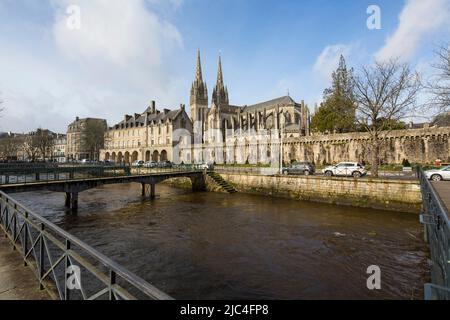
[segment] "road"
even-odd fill
[[[447,210],[447,213],[450,213],[450,181],[443,181],[439,182],[432,182],[433,186],[437,192]]]

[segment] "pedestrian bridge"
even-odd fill
[[[154,199],[156,190],[156,184],[172,178],[187,177],[192,181],[192,188],[194,192],[202,191],[206,191],[206,184],[204,175],[204,171],[197,166],[193,165],[189,166],[177,166],[173,168],[134,168],[127,166],[116,167],[102,166],[85,166],[45,167],[32,167],[0,168],[0,190],[8,194],[22,192],[28,192],[44,190],[65,193],[65,206],[73,210],[77,210],[78,206],[78,194],[87,190],[110,184],[135,183],[140,183],[142,187],[142,196]]]

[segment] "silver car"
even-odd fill
[[[436,169],[430,170],[425,171],[425,174],[428,179],[435,181],[450,180],[450,166],[445,167],[440,169]]]
[[[343,162],[334,166],[330,166],[323,169],[323,171],[324,175],[328,177],[337,176],[352,176],[355,178],[359,178],[366,175],[367,173],[366,169],[361,164],[353,162]]]

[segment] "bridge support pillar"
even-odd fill
[[[150,187],[150,199],[153,200],[156,198],[156,184],[151,184]]]
[[[72,193],[71,196],[70,208],[75,211],[78,209],[78,193]]]
[[[65,194],[65,206],[66,208],[70,208],[71,206],[71,193],[67,192]]]
[[[141,183],[142,187],[142,197],[144,198],[148,196],[149,196],[150,199],[153,200],[156,198],[156,184],[154,183],[147,184],[143,183]]]
[[[206,183],[206,179],[204,174],[201,174],[201,175],[194,177],[191,178],[192,186],[192,191],[195,192],[202,192],[207,191]]]

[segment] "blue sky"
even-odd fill
[[[324,89],[329,85],[330,72],[335,68],[340,54],[345,54],[348,65],[356,69],[377,59],[399,58],[427,76],[432,73],[433,51],[437,45],[450,40],[450,0],[349,0],[271,1],[249,0],[0,0],[0,38],[2,42],[0,53],[0,90],[5,109],[0,120],[0,131],[26,132],[40,126],[64,133],[68,123],[77,116],[104,117],[110,125],[120,121],[124,115],[143,111],[151,100],[156,100],[159,107],[175,108],[181,103],[188,105],[190,85],[193,81],[197,47],[201,50],[204,75],[211,96],[216,77],[218,53],[222,54],[224,77],[229,90],[231,103],[239,105],[256,103],[290,93],[297,101],[305,100],[312,110],[320,100]],[[369,5],[377,5],[381,10],[381,30],[369,30],[366,25],[368,15],[366,11]],[[70,30],[67,26],[67,7],[77,5],[80,10],[80,29]]]

